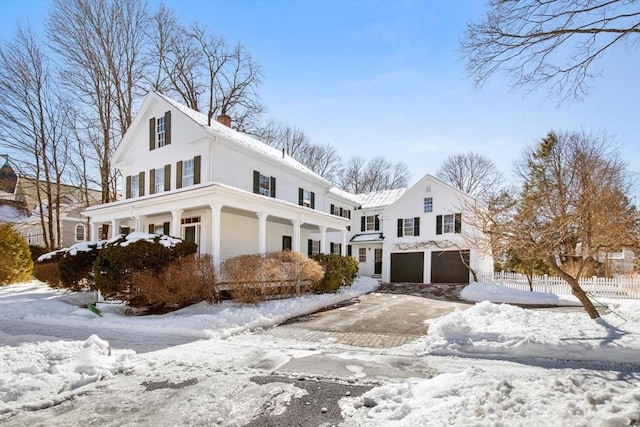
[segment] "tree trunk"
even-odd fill
[[[547,257],[545,261],[553,271],[557,273],[560,277],[568,283],[572,289],[572,294],[577,297],[582,304],[588,315],[593,319],[599,318],[600,316],[597,310],[580,285],[578,279],[570,275],[559,267],[551,257]]]

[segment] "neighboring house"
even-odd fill
[[[636,268],[636,254],[631,248],[622,248],[621,252],[613,252],[600,255],[599,261],[604,264],[608,274],[613,275],[619,275],[630,274],[634,272]]]
[[[0,171],[0,221],[13,223],[14,227],[25,239],[29,245],[44,246],[45,242],[38,198],[38,180],[28,177],[16,174],[6,160]],[[83,189],[68,185],[61,185],[59,197],[60,203],[60,236],[54,231],[60,247],[68,247],[76,243],[88,240],[90,235],[87,219],[81,214],[87,206],[86,199],[88,195],[89,204],[99,203],[101,196],[100,190],[88,190],[86,195]],[[48,223],[49,213],[49,208],[44,207],[44,219]],[[41,193],[45,194],[45,183],[39,182]]]
[[[466,245],[460,234],[449,233],[449,216],[457,214],[456,202],[469,197],[428,175],[412,188],[359,195],[353,195],[333,187],[329,182],[283,152],[230,128],[227,115],[209,123],[206,116],[160,94],[151,92],[145,98],[138,113],[115,152],[112,164],[122,172],[124,200],[90,207],[85,212],[92,225],[92,240],[135,231],[167,234],[197,243],[201,253],[211,254],[216,265],[238,255],[290,250],[313,255],[320,253],[336,253],[355,256],[360,262],[360,274],[379,277],[383,280],[429,282],[432,277],[431,254],[436,252],[429,242],[438,241],[438,252],[453,251],[468,257],[472,266],[491,268],[491,264]],[[436,233],[436,215],[444,216],[446,234],[441,236]],[[438,265],[451,264],[457,272],[459,261],[444,255]],[[415,271],[420,266],[423,275],[402,273],[403,265]],[[432,196],[431,212],[424,212],[423,200]],[[455,275],[456,280],[469,282],[468,270],[465,278]],[[434,189],[427,195],[423,192],[428,184]],[[420,220],[424,226],[422,234],[417,231]],[[397,235],[400,218],[403,234]],[[422,253],[422,262],[412,253]],[[457,227],[468,227],[458,219]],[[435,278],[452,279],[445,274]]]
[[[333,251],[346,254],[346,242],[351,212],[357,204],[354,197],[332,187],[329,182],[284,153],[216,121],[209,123],[206,116],[157,93],[151,92],[145,98],[139,111],[115,152],[112,164],[122,172],[125,200],[96,206],[85,210],[93,226],[93,239],[133,231],[140,231],[169,234],[198,244],[200,252],[211,254],[215,264],[241,254],[264,253],[288,249],[311,255]]]

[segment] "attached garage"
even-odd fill
[[[391,262],[390,281],[393,283],[405,282],[410,283],[424,283],[424,252],[411,252],[409,253],[391,253]]]
[[[467,266],[469,262],[469,250],[459,251],[454,251],[432,252],[431,257],[431,283],[469,283],[469,270]]]

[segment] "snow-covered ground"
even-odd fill
[[[376,289],[376,281],[359,277],[353,287],[335,295],[315,295],[248,306],[228,302],[212,306],[200,304],[172,313],[155,316],[125,316],[123,305],[102,303],[103,318],[80,306],[94,297],[53,290],[38,282],[0,287],[0,423],[8,425],[243,425],[262,412],[283,413],[291,400],[306,395],[303,389],[287,383],[257,384],[251,377],[272,373],[291,360],[333,352],[337,358],[381,363],[391,357],[409,357],[431,366],[438,374],[430,378],[370,380],[355,368],[352,376],[336,379],[375,386],[362,396],[345,396],[338,402],[347,426],[488,425],[592,425],[623,426],[640,424],[640,301],[619,300],[608,301],[611,311],[594,322],[581,310],[531,310],[486,301],[430,321],[428,335],[402,347],[387,349],[356,349],[330,341],[310,342],[278,338],[260,331],[289,319]],[[508,290],[488,284],[472,284],[462,294],[468,300],[494,299],[522,303],[568,305],[570,301],[551,296]],[[135,351],[127,344],[126,335],[144,343]],[[109,343],[104,336],[114,336]]]

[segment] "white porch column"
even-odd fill
[[[91,240],[93,241],[97,241],[99,238],[98,234],[99,224],[98,222],[91,222]]]
[[[320,232],[320,253],[323,254],[327,253],[326,250],[326,233],[327,227],[325,226],[319,226]]]
[[[257,212],[256,214],[258,218],[258,253],[262,255],[266,254],[266,221],[268,214],[265,212]]]
[[[292,220],[293,229],[292,238],[292,251],[295,252],[300,252],[301,246],[300,238],[301,236],[301,220]]]
[[[340,234],[341,234],[342,245],[341,246],[341,254],[342,256],[346,256],[347,252],[346,253],[347,241],[347,235],[346,230],[342,230]]]
[[[218,202],[209,205],[211,210],[211,255],[213,259],[215,269],[218,271],[220,267],[221,261],[220,241],[221,217],[221,212],[222,204]]]
[[[180,209],[176,209],[171,211],[172,219],[172,221],[170,233],[171,236],[180,238],[181,236],[180,230],[181,222],[181,217],[184,210]]]
[[[114,236],[118,234],[119,234],[120,219],[113,219],[111,222],[112,231],[111,235]]]
[[[144,230],[144,225],[146,218],[146,216],[145,215],[142,215],[135,217],[136,221],[135,230],[139,232],[146,232],[146,230]]]

